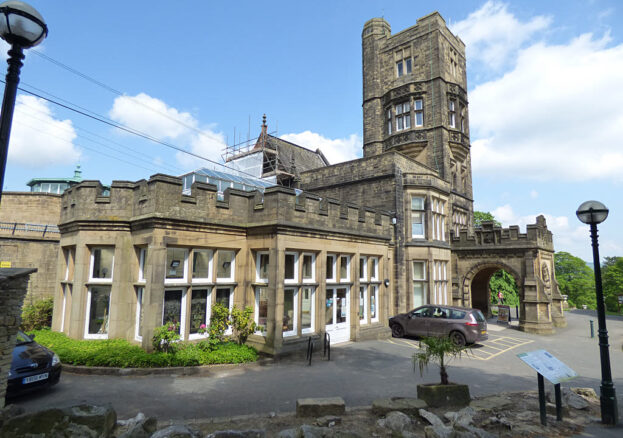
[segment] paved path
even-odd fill
[[[414,372],[410,359],[417,346],[417,341],[410,339],[390,339],[382,341],[357,342],[333,347],[331,362],[323,361],[321,351],[314,356],[312,366],[307,366],[302,358],[293,358],[265,366],[245,366],[217,370],[211,377],[153,376],[134,377],[88,376],[64,373],[60,384],[48,391],[15,400],[28,410],[86,402],[112,404],[121,420],[139,413],[176,420],[275,412],[294,412],[296,398],[342,396],[350,407],[369,405],[375,398],[393,396],[415,396],[417,383],[438,381],[438,372],[434,367],[422,377]],[[590,315],[569,313],[569,328],[559,329],[554,336],[536,336],[491,324],[490,339],[474,349],[474,355],[450,363],[448,370],[451,381],[469,383],[472,397],[507,391],[536,389],[537,381],[535,372],[516,357],[517,353],[544,348],[575,370],[580,376],[563,386],[587,386],[598,390],[601,379],[597,338],[590,339],[589,325]],[[619,401],[619,409],[623,408],[623,319],[608,319],[611,348],[612,371]]]

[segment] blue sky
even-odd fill
[[[421,2],[345,1],[285,2],[105,1],[30,1],[49,24],[50,34],[41,46],[27,52],[20,85],[25,89],[119,123],[186,150],[219,161],[223,146],[258,135],[263,113],[267,114],[269,131],[310,148],[320,147],[332,163],[361,156],[362,133],[361,30],[367,19],[384,16],[394,33],[416,24],[416,19],[437,9],[467,46],[470,117],[475,208],[493,213],[505,225],[534,223],[537,214],[545,214],[555,237],[555,247],[591,261],[588,227],[580,225],[574,213],[583,200],[598,199],[610,208],[610,218],[600,226],[601,256],[623,256],[623,233],[621,229],[623,166],[623,32],[623,6],[616,0],[570,1],[451,1]],[[209,163],[121,131],[26,93],[20,93],[16,109],[4,190],[24,190],[31,177],[71,176],[78,162],[86,179],[135,181],[158,172],[179,175]]]

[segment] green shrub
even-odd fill
[[[220,343],[224,341],[224,334],[229,324],[230,317],[229,316],[229,309],[220,303],[216,303],[212,308],[212,311],[210,319],[210,324],[208,330],[209,337],[212,341]]]
[[[231,313],[232,327],[234,337],[236,338],[239,345],[244,344],[250,335],[255,332],[257,326],[253,318],[253,310],[251,307],[247,307],[243,310],[239,309],[234,306]]]
[[[57,353],[63,363],[75,365],[129,368],[136,368],[163,367],[252,362],[257,360],[257,351],[250,347],[229,342],[214,345],[212,350],[203,349],[197,344],[182,342],[175,343],[175,350],[169,353],[161,352],[147,353],[140,347],[121,339],[98,340],[74,340],[61,333],[45,330],[35,330],[36,341]]]
[[[24,306],[22,310],[22,322],[20,326],[20,330],[28,332],[34,330],[39,330],[47,327],[51,327],[53,307],[53,298],[47,298]]]
[[[179,323],[170,322],[162,326],[155,328],[152,340],[152,344],[155,350],[159,352],[169,353],[173,353],[175,349],[175,342],[180,340],[179,329]]]

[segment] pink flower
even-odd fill
[[[205,329],[206,327],[206,325],[205,324],[201,324],[199,328],[201,329]]]

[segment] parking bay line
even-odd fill
[[[530,340],[519,343],[518,343],[503,350],[491,354],[487,357],[486,358],[476,357],[476,359],[481,360],[488,360],[492,358],[496,357],[504,353],[520,346],[528,344],[533,342],[535,341]],[[485,352],[483,351],[483,353],[487,353]]]

